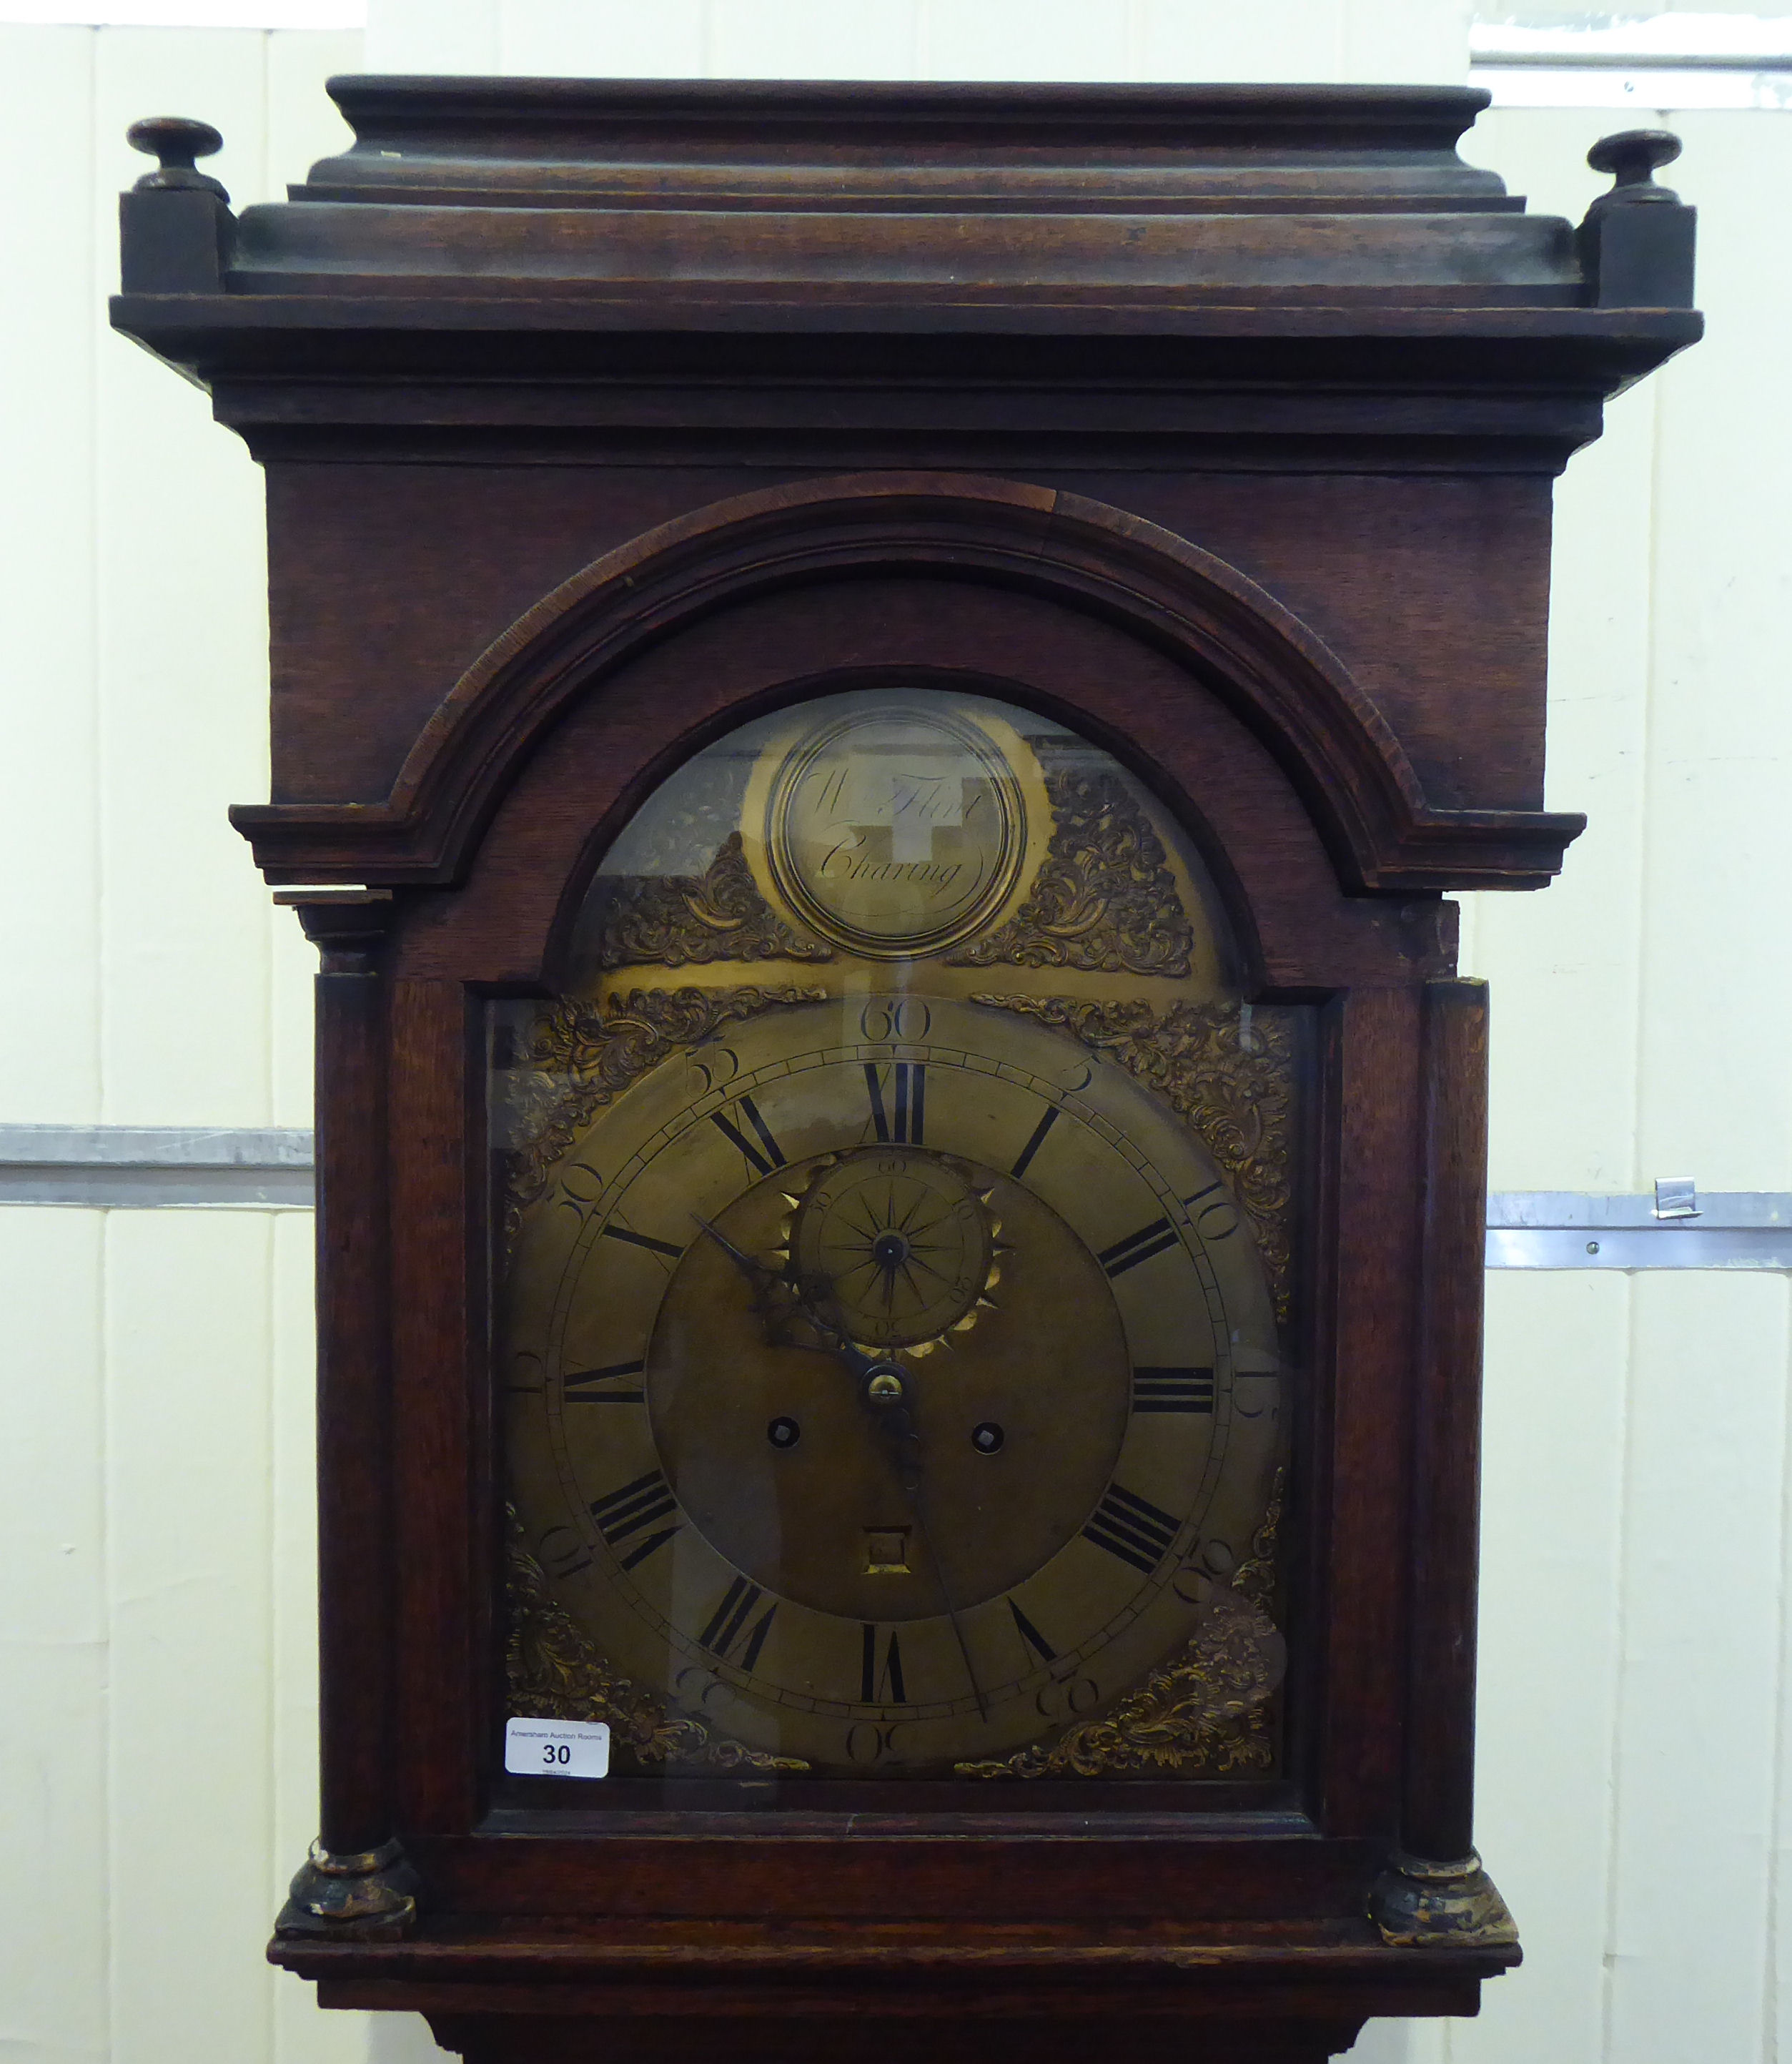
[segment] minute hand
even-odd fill
[[[937,1589],[964,1667],[980,1716],[987,1722],[989,1709],[940,1558],[932,1542],[927,1516],[927,1501],[921,1473],[919,1439],[905,1399],[875,1406],[880,1430],[895,1436],[903,1445],[892,1454],[897,1475],[914,1515],[923,1550],[933,1570]]]

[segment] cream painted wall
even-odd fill
[[[624,0],[371,0],[367,43],[369,69],[598,75],[975,79],[1456,79],[1467,68],[1468,0],[1261,0],[1246,8],[1210,0],[663,0],[647,9]]]
[[[0,323],[0,579],[7,615],[0,895],[0,1122],[304,1123],[309,954],[264,893],[223,808],[265,791],[260,482],[203,398],[103,329],[128,120],[155,111],[200,115],[226,132],[219,172],[240,201],[273,194],[339,135],[321,79],[362,62],[352,35],[0,27],[1,277],[37,282]],[[432,2053],[420,2022],[325,2014],[260,1961],[271,1911],[314,1827],[307,1219],[296,1213],[38,1211],[0,1209],[0,1322],[10,1439],[0,1444],[0,1810],[12,1839],[0,1900],[0,2057],[18,2064],[115,2056],[123,2064],[410,2064]],[[1525,1969],[1488,1989],[1479,2022],[1371,2029],[1355,2055],[1379,2064],[1770,2064],[1792,2007],[1792,1941],[1778,1926],[1792,1817],[1787,1665],[1787,1284],[1781,1276],[1503,1275],[1490,1279],[1480,1840],[1525,1929]],[[1781,683],[1792,436],[1779,383],[1792,289],[1776,260],[1792,177],[1792,120],[1691,115],[1677,183],[1701,206],[1705,345],[1613,408],[1607,438],[1573,462],[1560,494],[1550,800],[1594,816],[1554,889],[1469,910],[1466,960],[1495,982],[1495,1187],[1623,1190],[1689,1171],[1708,1187],[1792,1188],[1792,1087],[1782,1052],[1792,976],[1778,903],[1792,866],[1792,704]],[[1464,17],[1428,0],[375,0],[368,58],[385,68],[968,76],[1460,78]],[[1485,117],[1468,148],[1543,208],[1577,215],[1596,183],[1580,160],[1609,116],[1564,111]]]
[[[240,201],[270,196],[344,133],[321,88],[325,75],[360,62],[358,35],[0,27],[0,123],[8,201],[0,208],[0,272],[13,290],[0,330],[0,606],[10,629],[0,674],[6,748],[0,756],[1,1123],[308,1123],[310,954],[288,913],[274,912],[223,810],[266,791],[264,567],[259,474],[199,394],[104,329],[103,297],[116,282],[116,192],[143,169],[123,134],[143,113],[192,112],[224,131],[219,172]],[[316,1828],[308,1213],[0,1209],[0,1328],[7,1436],[0,1441],[0,1812],[10,1864],[0,1894],[0,2056],[12,2064],[352,2064],[437,2056],[421,2021],[326,2015],[261,1961],[270,1917]]]

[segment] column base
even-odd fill
[[[307,1860],[292,1881],[289,1897],[275,1921],[275,1936],[339,1940],[394,1939],[408,1935],[416,1919],[421,1881],[396,1838],[372,1851],[333,1855],[314,1841]]]
[[[1417,1948],[1516,1945],[1519,1933],[1511,1913],[1475,1851],[1457,1861],[1439,1863],[1395,1851],[1371,1889],[1368,1913],[1389,1947]]]

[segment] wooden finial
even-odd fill
[[[159,169],[137,179],[135,190],[195,189],[211,192],[228,203],[228,194],[220,182],[195,169],[197,159],[216,153],[223,146],[222,135],[208,123],[186,118],[166,116],[143,119],[130,126],[126,138],[133,148],[159,159]]]
[[[1681,155],[1681,139],[1665,130],[1637,129],[1605,136],[1589,151],[1587,162],[1594,170],[1613,175],[1614,184],[1593,200],[1577,235],[1589,303],[1604,308],[1690,308],[1693,305],[1695,210],[1683,204],[1676,191],[1654,182],[1653,171]]]
[[[1612,194],[1624,193],[1626,199],[1652,197],[1657,192],[1670,200],[1675,198],[1667,189],[1655,188],[1653,176],[1656,169],[1671,163],[1681,155],[1682,144],[1678,136],[1664,130],[1638,129],[1618,132],[1600,139],[1588,152],[1587,163],[1595,171],[1613,174],[1615,182]],[[1650,189],[1649,196],[1628,190],[1638,188]]]

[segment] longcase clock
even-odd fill
[[[1242,2062],[1339,2054],[1371,2014],[1467,2014],[1518,1948],[1470,1828],[1487,998],[1456,974],[1452,889],[1542,886],[1581,822],[1540,806],[1550,483],[1616,391],[1691,341],[1691,212],[1653,179],[1673,139],[1635,131],[1595,147],[1616,184],[1578,228],[1534,215],[1455,151],[1485,96],[1452,90],[811,86],[348,79],[331,86],[357,138],[280,204],[236,212],[198,165],[215,134],[168,118],[132,131],[159,163],[125,199],[122,329],[202,384],[268,472],[273,795],[236,818],[316,944],[323,1821],[269,1951],[334,2006],[415,2010],[469,2059],[1105,2057],[1136,2042]]]

